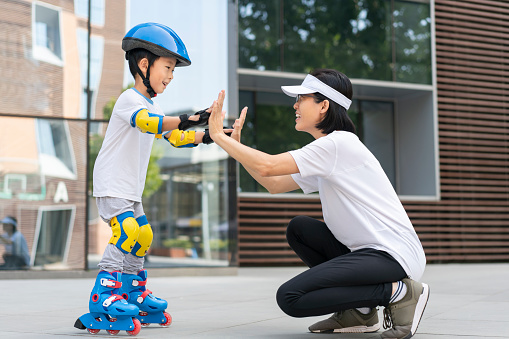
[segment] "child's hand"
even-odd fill
[[[237,141],[240,142],[241,138],[241,131],[243,127],[248,108],[244,107],[241,112],[240,117],[236,119],[233,125],[233,131],[231,135],[232,138]]]
[[[222,110],[224,100],[225,96],[225,92],[223,89],[219,94],[217,100],[213,102],[212,110],[211,114],[209,118],[209,133],[211,138],[217,143],[216,139],[220,137],[221,135],[225,135],[223,129],[224,112]]]

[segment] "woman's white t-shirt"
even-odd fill
[[[140,202],[144,188],[149,160],[155,134],[141,133],[136,127],[132,127],[130,121],[133,114],[141,109],[146,109],[151,113],[164,116],[160,107],[133,88],[123,92],[116,101],[107,129],[103,143],[94,166],[93,177],[93,197],[115,197]]]
[[[397,260],[411,279],[418,280],[422,277],[426,262],[424,251],[408,216],[390,182],[378,161],[354,133],[342,131],[336,131],[320,138],[300,149],[289,152],[295,160],[300,172],[291,176],[306,194],[318,191],[322,206],[324,221],[337,240],[353,251],[365,248],[370,248],[385,251]]]

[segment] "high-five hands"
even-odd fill
[[[241,133],[245,120],[248,108],[244,107],[241,112],[240,117],[236,119],[233,125],[233,131],[230,137],[237,141],[240,142],[241,138]]]
[[[217,143],[219,138],[223,135],[225,135],[223,130],[223,126],[224,114],[222,110],[224,100],[225,96],[225,90],[221,90],[218,96],[218,99],[213,102],[211,114],[209,118],[209,129],[210,137]]]
[[[222,109],[225,97],[225,91],[221,90],[218,96],[218,99],[213,102],[211,114],[209,118],[209,133],[211,138],[217,143],[217,139],[221,137],[221,135],[225,135],[223,128],[223,124],[225,113]],[[248,108],[244,107],[238,119],[236,119],[233,125],[233,131],[231,135],[231,138],[239,142],[240,142],[241,131],[244,123]]]

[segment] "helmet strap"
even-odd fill
[[[151,63],[149,63],[148,66],[146,74],[146,78],[143,74],[143,73],[137,65],[136,64],[137,72],[143,81],[143,84],[146,86],[147,90],[148,95],[149,93],[150,98],[156,97],[157,95],[150,85],[150,81],[149,80]]]

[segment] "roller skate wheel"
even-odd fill
[[[135,318],[133,318],[134,329],[131,331],[126,331],[128,335],[132,336],[136,336],[141,330],[141,324],[139,320]]]
[[[160,323],[160,326],[165,327],[166,327],[170,326],[172,322],[172,318],[170,314],[166,312],[164,312],[163,315],[165,316],[166,320],[164,323]]]
[[[143,327],[147,327],[151,324],[149,323],[141,323],[141,326]]]
[[[116,335],[121,331],[119,330],[107,330],[107,332],[111,335]],[[110,317],[109,322],[115,322],[118,320],[115,318],[111,318]]]
[[[94,335],[100,332],[100,329],[93,329],[87,328],[87,330],[90,334]]]

